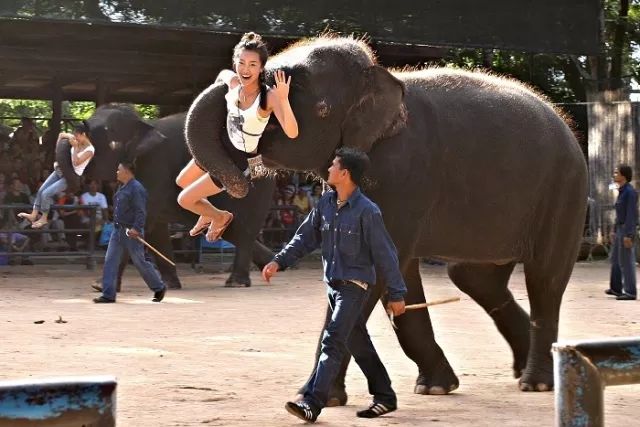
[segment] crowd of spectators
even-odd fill
[[[28,222],[18,220],[17,213],[29,211],[38,190],[52,170],[57,136],[47,129],[39,130],[30,118],[22,118],[18,127],[12,132],[0,132],[0,205],[17,205],[11,209],[0,209],[0,229],[23,229],[29,226]],[[322,184],[305,174],[279,174],[273,197],[273,207],[266,219],[260,239],[275,251],[288,241],[297,227],[321,196],[323,189]],[[11,243],[13,250],[24,249],[28,246],[35,250],[62,250],[77,251],[80,244],[86,243],[87,236],[76,232],[64,232],[65,229],[86,229],[90,220],[88,213],[81,209],[52,209],[47,227],[50,232],[38,235],[31,235],[31,239],[18,233],[0,233],[0,252]],[[117,186],[115,182],[100,182],[93,180],[85,180],[82,191],[75,194],[64,192],[57,194],[55,205],[96,205],[96,239],[98,239],[103,225],[111,220],[112,198]]]
[[[22,118],[18,127],[12,133],[0,132],[0,205],[13,205],[9,208],[0,209],[0,229],[26,229],[29,225],[28,221],[17,219],[18,212],[31,212],[31,207],[38,190],[52,170],[55,154],[55,146],[57,138],[49,129],[39,130],[30,118]],[[88,228],[89,212],[83,209],[53,209],[49,215],[48,233],[28,236],[20,233],[0,233],[0,253],[10,245],[13,251],[23,250],[29,247],[34,250],[62,250],[77,251],[80,242],[87,239],[87,233],[64,232],[64,230]],[[86,180],[83,184],[83,190],[76,194],[65,192],[57,193],[54,203],[58,205],[96,205],[96,237],[100,232],[103,224],[109,220],[111,202],[115,185]],[[17,240],[19,245],[12,243]]]
[[[266,219],[262,233],[262,239],[265,244],[275,250],[281,249],[282,245],[287,243],[301,222],[316,204],[323,192],[323,185],[317,180],[303,173],[283,175],[277,178],[277,184],[273,196],[273,206]]]

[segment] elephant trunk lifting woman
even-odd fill
[[[587,193],[587,166],[573,132],[554,108],[541,96],[516,81],[484,74],[443,68],[391,72],[377,65],[369,47],[363,42],[347,38],[320,37],[298,43],[270,59],[267,65],[268,80],[273,80],[273,70],[282,69],[296,82],[288,96],[299,123],[300,134],[293,145],[274,122],[264,131],[259,150],[267,167],[315,171],[324,175],[337,146],[353,146],[368,152],[371,162],[365,193],[381,207],[386,225],[399,251],[400,265],[408,288],[407,305],[426,301],[419,271],[420,256],[447,261],[449,278],[489,314],[513,351],[513,370],[522,390],[551,390],[554,384],[550,345],[557,339],[560,304],[578,252],[585,214]],[[224,86],[211,85],[194,102],[188,114],[186,129],[188,144],[197,161],[221,179],[231,196],[245,197],[249,184],[225,154],[219,139],[226,136],[218,131],[225,119]],[[396,334],[404,351],[419,367],[415,393],[446,394],[458,387],[458,380],[434,337],[428,310],[420,310],[398,317]],[[523,262],[530,307],[530,316],[517,303],[506,285],[516,263]],[[334,396],[345,402],[343,377],[337,381]],[[386,298],[379,292],[368,303],[365,314],[369,315],[379,298]]]
[[[146,240],[160,251],[173,259],[173,251],[169,236],[168,223],[175,222],[191,225],[196,219],[195,215],[181,208],[176,201],[180,190],[175,181],[178,174],[191,158],[186,145],[184,135],[185,113],[177,114],[148,122],[142,120],[130,106],[119,104],[110,104],[99,107],[88,120],[92,142],[96,149],[95,156],[87,169],[86,176],[101,180],[114,180],[118,162],[122,160],[136,160],[136,177],[148,191]],[[247,198],[235,199],[223,193],[211,198],[220,207],[235,213],[236,219],[222,237],[237,246],[232,271],[227,281],[227,286],[250,286],[249,269],[252,260],[260,268],[272,259],[273,253],[256,239],[271,205],[275,181],[267,178],[255,180]],[[164,281],[170,288],[180,288],[181,284],[175,267],[158,258],[156,263]],[[65,176],[74,177],[67,150],[67,155],[56,155]],[[64,149],[57,152],[64,153]]]

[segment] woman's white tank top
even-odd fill
[[[78,176],[82,176],[83,173],[89,163],[93,157],[91,157],[78,165],[73,166],[75,172]],[[78,157],[79,156],[86,152],[91,152],[95,154],[95,149],[93,145],[90,145],[85,148],[77,153]],[[71,147],[71,157],[73,160],[73,154],[77,151],[75,147]]]
[[[241,151],[252,153],[256,151],[258,146],[259,140],[270,118],[263,118],[258,115],[258,108],[260,104],[260,93],[256,98],[253,104],[245,110],[239,109],[239,98],[240,84],[234,88],[229,90],[225,97],[227,104],[227,129],[229,137],[234,147]]]

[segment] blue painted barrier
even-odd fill
[[[0,381],[0,427],[15,427],[19,426],[48,427],[88,426],[95,427],[114,427],[116,416],[116,389],[117,383],[115,377],[107,376],[88,377],[66,377],[42,379],[29,379],[13,381]]]
[[[635,384],[640,383],[640,336],[630,338],[553,343],[555,391],[556,426],[567,427],[604,427],[604,390],[605,386]]]

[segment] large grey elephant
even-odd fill
[[[399,251],[400,266],[408,287],[407,304],[425,302],[419,267],[420,256],[447,261],[449,278],[489,314],[513,351],[513,370],[522,390],[543,391],[554,387],[550,345],[557,339],[560,304],[578,252],[585,215],[587,179],[586,163],[570,127],[548,101],[517,81],[476,72],[439,68],[410,71],[389,71],[377,65],[373,53],[365,43],[348,38],[319,37],[300,42],[268,60],[268,82],[273,82],[273,70],[282,69],[292,77],[290,101],[299,123],[300,135],[292,144],[272,118],[258,146],[267,167],[315,171],[324,175],[339,146],[354,146],[369,153],[371,164],[364,190],[382,209],[385,223]],[[200,163],[220,179],[234,197],[244,197],[250,186],[223,151],[218,130],[224,123],[224,86],[212,85],[197,97],[188,114],[186,131],[189,147]],[[458,387],[458,380],[434,336],[428,310],[409,312],[397,319],[397,337],[405,353],[419,366],[415,392],[423,394],[446,394]],[[516,302],[508,287],[509,276],[518,262],[523,263],[530,306],[530,316]],[[346,400],[343,371],[332,394],[342,402]],[[384,286],[378,286],[366,308],[368,316],[379,298],[385,299]]]
[[[177,175],[191,158],[185,142],[184,133],[185,113],[176,114],[148,122],[143,121],[131,106],[120,104],[108,104],[98,108],[86,122],[90,126],[91,139],[96,149],[95,155],[86,172],[89,177],[104,180],[114,180],[118,162],[124,159],[136,160],[136,176],[148,191],[148,215],[145,231],[148,242],[172,259],[173,253],[168,230],[168,223],[175,222],[194,224],[197,216],[179,207],[177,200],[180,189],[175,182]],[[210,199],[216,206],[234,212],[235,220],[223,235],[224,239],[234,243],[236,250],[232,271],[225,284],[251,286],[249,272],[252,259],[259,268],[272,259],[273,253],[256,239],[271,205],[275,181],[265,178],[252,181],[250,194],[244,199],[233,199],[223,192]],[[166,284],[172,288],[180,288],[181,284],[175,268],[158,257],[156,263]],[[58,159],[66,172],[65,176],[73,175],[68,158],[68,148],[58,147]]]

